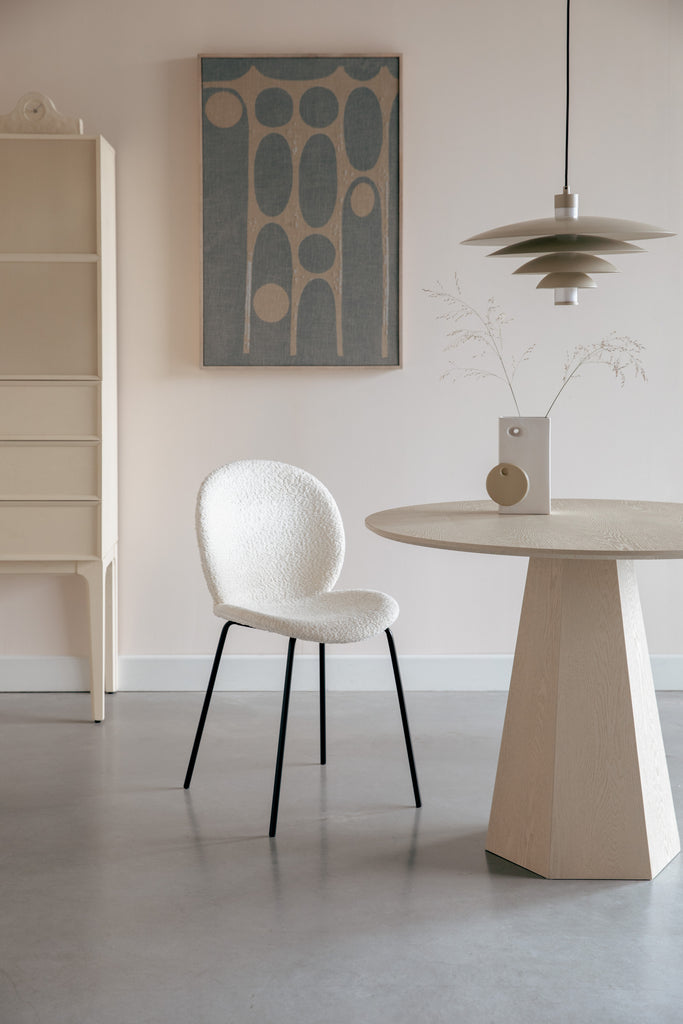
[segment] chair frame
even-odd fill
[[[276,833],[291,689],[296,638],[290,637],[288,647],[273,791],[269,829],[269,838],[275,837]],[[232,625],[243,625],[230,619],[222,627],[198,724],[184,783],[184,790],[189,789],[219,668],[228,631]],[[385,628],[396,688],[416,807],[421,807],[421,800],[399,667],[394,640],[390,628]],[[326,696],[325,643],[319,643],[319,699],[320,721],[320,764],[326,764]]]

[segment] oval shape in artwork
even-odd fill
[[[336,321],[336,307],[334,294],[328,283],[320,278],[313,278],[305,287],[301,295],[298,309],[296,347],[297,363],[301,365],[334,365],[340,362],[337,352]]]
[[[301,266],[311,274],[322,274],[326,272],[333,266],[336,256],[335,246],[325,235],[313,234],[306,237],[299,245],[298,256]]]
[[[360,87],[353,90],[347,100],[344,115],[344,138],[348,158],[355,170],[368,171],[376,164],[382,148],[383,134],[382,116],[379,102],[373,91],[366,87]]]
[[[266,216],[275,217],[282,213],[288,203],[292,188],[293,174],[290,147],[283,135],[277,133],[271,133],[262,140],[257,150],[254,161],[254,192],[259,207]]]
[[[307,223],[314,228],[319,228],[326,224],[334,210],[337,197],[337,165],[334,145],[328,135],[314,134],[307,142],[301,155],[299,170],[299,200],[301,211]]]
[[[333,92],[327,88],[317,86],[309,89],[301,97],[299,109],[302,119],[308,126],[316,128],[326,128],[338,117],[339,105],[337,98]]]
[[[351,208],[357,217],[362,218],[369,215],[375,207],[375,192],[371,184],[366,181],[360,181],[354,187],[350,195]]]
[[[255,113],[259,122],[268,128],[282,127],[290,121],[293,111],[293,102],[290,94],[281,88],[274,87],[265,89],[257,96],[255,104]]]
[[[243,349],[245,337],[245,298],[247,291],[247,204],[249,184],[249,132],[247,114],[241,101],[229,89],[213,92],[205,104],[205,121],[203,125],[203,248],[206,274],[203,302],[204,365],[237,365],[246,361]]]
[[[290,242],[284,229],[277,223],[269,222],[261,229],[254,245],[250,303],[250,362],[254,365],[287,365],[292,361],[290,352],[291,346],[292,313],[291,309],[292,259]]]
[[[344,362],[361,365],[381,365],[383,360],[384,310],[384,263],[380,198],[376,186],[367,178],[352,184],[344,199],[342,217],[342,330]],[[366,184],[375,197],[372,209],[360,216],[353,210],[353,197],[360,184]]]

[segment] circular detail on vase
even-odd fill
[[[324,128],[332,124],[339,114],[339,104],[337,98],[331,90],[317,86],[307,90],[301,98],[299,108],[300,114],[304,122],[309,126],[315,128]]]
[[[375,194],[371,185],[366,182],[359,182],[353,190],[350,200],[351,208],[354,214],[359,218],[363,218],[369,215],[373,210],[375,203]]]
[[[253,299],[254,312],[261,320],[268,323],[277,323],[287,315],[290,305],[289,298],[286,291],[279,285],[272,283],[261,286],[256,292]]]
[[[231,128],[238,124],[243,114],[243,104],[239,97],[232,91],[225,90],[213,93],[207,100],[204,108],[206,116],[210,123],[219,128]]]
[[[335,246],[326,236],[319,234],[312,234],[303,239],[298,250],[298,256],[301,266],[310,273],[317,274],[322,274],[326,272],[333,266],[336,256]]]
[[[264,90],[257,96],[255,106],[255,113],[258,120],[263,126],[274,128],[283,126],[290,121],[293,111],[293,102],[289,93],[282,88],[272,87]]]
[[[486,481],[486,489],[490,498],[498,504],[504,506],[510,506],[518,503],[525,497],[529,489],[529,479],[525,471],[516,465],[509,463],[500,463],[489,472]]]

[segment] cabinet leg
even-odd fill
[[[91,687],[92,717],[95,722],[103,722],[105,709],[104,693],[105,671],[105,637],[106,633],[105,594],[105,570],[102,561],[77,562],[77,573],[86,579],[88,594],[91,661]]]
[[[106,631],[105,654],[105,692],[110,693],[115,693],[118,687],[118,582],[117,555],[114,554],[107,569],[105,578],[106,598]]]

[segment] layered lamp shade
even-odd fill
[[[635,221],[579,215],[578,195],[568,188],[569,91],[569,48],[570,0],[566,2],[566,96],[565,119],[565,171],[563,192],[555,195],[555,216],[505,225],[473,236],[463,241],[465,245],[500,246],[490,256],[524,257],[537,255],[514,271],[515,274],[542,275],[537,288],[554,290],[555,305],[577,305],[579,289],[597,287],[592,274],[616,272],[617,268],[603,255],[644,252],[634,241],[670,236],[673,232]]]

